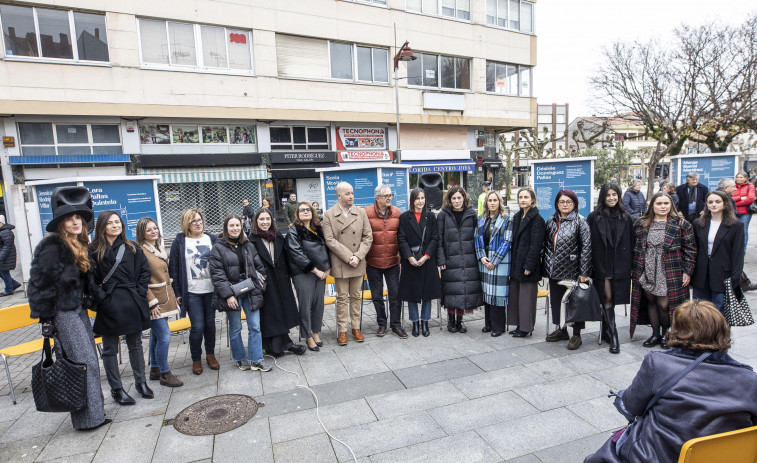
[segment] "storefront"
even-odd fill
[[[333,151],[283,151],[269,153],[270,159],[270,170],[272,175],[275,198],[273,198],[276,218],[279,225],[284,225],[286,221],[284,214],[283,207],[286,203],[290,194],[296,193],[298,201],[321,202],[321,190],[320,175],[316,172],[316,168],[336,167],[337,152]]]

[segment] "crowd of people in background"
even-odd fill
[[[103,211],[94,222],[94,238],[90,244],[88,232],[94,218],[89,194],[83,187],[61,187],[52,194],[53,217],[32,261],[29,295],[32,317],[38,317],[46,331],[55,332],[72,359],[89,364],[91,376],[98,372],[93,333],[103,337],[102,359],[113,399],[122,406],[135,403],[122,386],[116,355],[121,337],[125,338],[137,392],[145,399],[154,398],[147,379],[168,387],[182,386],[168,363],[169,316],[188,316],[191,323],[189,342],[193,374],[203,374],[203,348],[207,367],[216,371],[221,366],[215,356],[216,312],[226,312],[233,365],[242,370],[270,371],[272,365],[264,358],[320,351],[326,284],[333,284],[336,294],[337,345],[348,345],[348,328],[354,342],[364,342],[361,309],[366,278],[376,313],[378,338],[390,333],[407,340],[402,321],[402,305],[407,304],[412,336],[430,336],[431,302],[438,299],[447,312],[447,331],[466,334],[465,315],[484,307],[484,332],[495,338],[507,332],[516,339],[533,335],[538,284],[546,278],[554,330],[545,335],[548,342],[567,341],[567,350],[580,349],[585,322],[566,323],[563,297],[578,282],[595,286],[601,305],[602,335],[612,354],[620,353],[614,306],[630,303],[630,336],[638,325],[652,325],[652,335],[642,344],[646,347],[682,345],[680,332],[670,331],[676,308],[694,296],[722,310],[725,292],[746,280],[743,267],[755,187],[741,171],[734,180],[724,178],[718,190],[709,191],[693,172],[676,189],[667,184],[647,201],[637,180],[632,181],[624,194],[616,183],[603,184],[593,211],[586,218],[579,214],[579,199],[573,191],[561,190],[553,197],[555,214],[543,220],[534,190],[525,187],[516,192],[518,210],[511,216],[505,199],[485,181],[476,206],[460,185],[447,190],[439,213],[428,210],[424,189],[414,188],[410,193],[408,210],[402,211],[392,204],[394,193],[388,184],[376,186],[374,203],[364,208],[355,205],[352,185],[343,181],[336,185],[336,203],[325,211],[290,194],[283,208],[287,230],[277,229],[272,200],[264,197],[259,209],[244,200],[242,214],[226,216],[219,237],[207,231],[201,209],[184,210],[169,252],[162,248],[162,233],[154,219],[142,218],[136,226],[136,243],[128,239],[119,212]],[[88,388],[88,406],[71,416],[76,429],[89,429],[105,423],[99,377]],[[140,334],[150,328],[150,372],[146,373]],[[288,334],[296,326],[305,345],[295,343]],[[243,320],[248,325],[247,348],[241,335]],[[85,309],[97,310],[92,326]],[[4,275],[6,293],[16,288]]]

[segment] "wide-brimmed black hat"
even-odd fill
[[[73,214],[77,214],[81,216],[85,223],[90,222],[94,217],[92,200],[89,192],[86,187],[78,186],[65,186],[63,187],[57,187],[53,192],[51,198],[51,206],[53,215],[53,219],[47,224],[46,229],[49,232],[56,232],[59,223],[67,217]]]

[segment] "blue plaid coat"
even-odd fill
[[[511,258],[510,248],[512,239],[512,220],[508,217],[497,216],[490,239],[489,252],[486,252],[484,244],[484,225],[487,217],[483,216],[479,218],[475,233],[476,254],[482,281],[482,288],[484,296],[484,302],[488,304],[501,307],[506,305],[509,292],[509,282]],[[479,260],[486,256],[496,268],[490,272]]]

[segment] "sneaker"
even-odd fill
[[[264,359],[256,362],[252,362],[249,367],[253,370],[257,370],[265,372],[271,371],[271,367]]]
[[[235,362],[237,367],[241,370],[244,371],[249,370],[251,369],[251,365],[249,361],[247,359],[243,359],[243,360]]]

